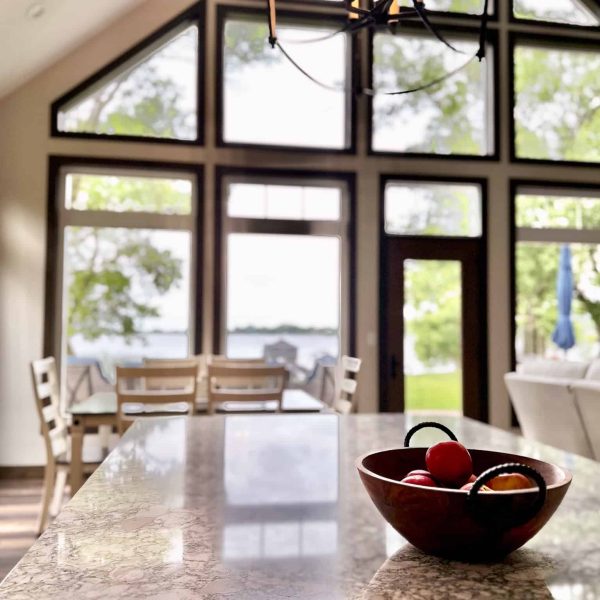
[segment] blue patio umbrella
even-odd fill
[[[559,265],[557,277],[557,294],[558,316],[557,324],[552,336],[553,342],[560,348],[566,351],[575,345],[575,339],[571,319],[571,305],[573,293],[573,277],[571,263],[571,254],[569,246],[565,244],[561,248]]]

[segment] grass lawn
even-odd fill
[[[462,371],[457,371],[452,373],[409,375],[405,375],[405,410],[462,410]]]

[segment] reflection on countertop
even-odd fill
[[[565,466],[574,472],[574,482],[557,514],[534,540],[499,564],[468,565],[429,557],[413,548],[380,517],[360,483],[354,464],[356,457],[369,450],[401,445],[406,430],[416,421],[401,415],[355,415],[344,417],[317,415],[254,415],[148,419],[137,423],[0,587],[0,598],[64,598],[66,589],[72,598],[218,598],[269,599],[277,598],[378,600],[404,598],[548,598],[583,599],[600,597],[600,464],[533,443],[467,419],[440,417],[469,446],[531,455]],[[413,443],[425,446],[439,439],[438,432],[423,430],[416,435]]]

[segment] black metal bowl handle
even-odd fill
[[[547,485],[541,473],[532,467],[521,463],[506,463],[491,468],[483,472],[476,480],[468,493],[468,502],[472,515],[483,524],[502,528],[519,526],[529,521],[541,510],[545,502],[547,494]],[[492,514],[484,509],[479,500],[479,493],[482,487],[493,478],[503,473],[519,473],[533,480],[538,486],[537,494],[534,502],[527,508],[518,514],[514,513],[509,504],[504,512],[500,507],[495,505]]]
[[[404,441],[404,447],[408,448],[412,437],[416,432],[424,428],[430,427],[439,429],[446,433],[452,441],[458,441],[454,433],[446,426],[436,422],[423,422],[416,425],[409,430],[406,435]]]

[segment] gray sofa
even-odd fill
[[[536,440],[583,456],[600,460],[600,358],[589,363],[553,360],[537,360],[520,364],[516,372],[505,374],[505,382],[524,437]]]

